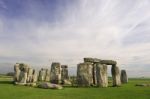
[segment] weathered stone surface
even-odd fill
[[[86,63],[88,62],[84,63],[81,63],[77,65],[77,82],[78,86],[89,86],[93,84],[92,71],[92,67],[93,67],[91,63]]]
[[[71,85],[72,84],[71,81],[64,79],[63,81],[62,79],[62,84],[67,85]]]
[[[27,74],[29,66],[27,64],[21,63],[19,65],[20,70],[26,72]]]
[[[18,63],[17,62],[14,66],[14,81],[17,82],[19,81],[20,72],[20,68]]]
[[[140,84],[136,84],[135,86],[147,87],[150,87],[150,84],[146,83],[148,84],[142,83]]]
[[[27,80],[27,75],[28,69],[28,65],[22,63],[20,64],[19,64],[21,72],[20,71],[19,82],[22,83],[26,84]]]
[[[95,58],[93,58],[93,63],[97,63],[101,62],[101,59]]]
[[[48,89],[62,89],[63,87],[59,85],[46,82],[44,82],[38,85],[39,88]]]
[[[38,85],[35,83],[28,83],[24,85],[29,86],[36,87]]]
[[[46,82],[50,81],[50,72],[47,68],[46,70],[46,74],[45,81],[48,81]]]
[[[29,83],[33,83],[34,81],[34,84],[37,80],[36,81],[37,75],[35,75],[35,71],[26,64],[22,63],[16,63],[14,67],[15,74],[14,77],[14,83],[18,85],[27,85]]]
[[[113,86],[120,86],[121,84],[120,78],[120,74],[119,67],[118,68],[115,64],[114,66],[112,66],[111,70],[113,83]]]
[[[101,60],[100,62],[101,64],[112,65],[116,65],[118,63],[116,61],[110,60]]]
[[[108,87],[108,80],[107,69],[107,65],[98,63],[97,62],[96,67],[97,73],[96,71],[97,77],[97,85],[100,87]]]
[[[41,69],[39,72],[39,79],[38,77],[39,81],[45,81],[46,71],[46,69],[42,68]]]
[[[33,72],[32,81],[33,83],[37,82],[37,73],[33,68]]]
[[[84,62],[89,62],[93,63],[94,59],[93,61],[93,58],[87,57],[88,58],[84,58]]]
[[[69,80],[68,71],[68,66],[66,65],[61,65],[61,77],[62,81],[65,80]]]
[[[53,62],[51,66],[50,77],[50,82],[56,84],[60,84],[61,82],[61,67],[60,63],[57,62]]]
[[[96,66],[96,62],[95,64],[94,62],[92,71],[93,79],[93,84],[96,85],[97,85],[97,81],[96,72],[97,71]]]
[[[29,83],[31,83],[33,78],[32,79],[33,75],[33,69],[32,68],[28,68],[28,72],[27,81]]]
[[[121,70],[121,83],[127,83],[128,82],[128,78],[127,75],[126,70]]]
[[[97,58],[93,58],[87,57],[88,58],[84,58],[84,62],[88,62],[95,63],[99,63],[101,60]]]

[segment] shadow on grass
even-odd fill
[[[13,81],[0,81],[0,84],[13,84]]]

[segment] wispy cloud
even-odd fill
[[[118,61],[118,65],[122,68],[129,70],[129,75],[134,75],[131,71],[135,71],[133,66],[140,64],[144,66],[138,66],[139,69],[137,71],[142,73],[142,75],[148,76],[147,66],[150,65],[150,39],[149,41],[150,33],[149,35],[150,16],[149,12],[150,6],[149,7],[150,1],[148,0],[137,0],[133,1],[129,0],[124,1],[120,0],[73,0],[73,3],[69,0],[64,0],[64,3],[60,0],[49,0],[26,2],[22,3],[16,0],[17,4],[20,8],[14,7],[15,3],[9,3],[10,7],[8,7],[6,12],[0,15],[0,52],[0,59],[5,62],[10,61],[14,62],[19,61],[23,61],[35,65],[47,64],[53,61],[59,61],[64,64],[75,67],[79,62],[82,62],[82,57],[97,57],[103,59],[113,59]],[[14,8],[14,10],[21,9],[14,14],[13,14],[9,8]],[[3,4],[8,5],[2,0],[1,0],[0,5]]]

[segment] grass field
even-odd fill
[[[135,86],[135,84],[140,83],[150,83],[150,79],[129,79],[129,83],[127,84],[125,84],[120,87],[116,87],[100,88],[79,88],[65,87],[65,88],[61,90],[43,89],[36,88],[24,86],[16,86],[11,83],[12,79],[12,78],[5,76],[0,76],[0,99],[150,99],[150,87],[143,87]]]

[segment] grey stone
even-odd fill
[[[108,80],[107,69],[107,65],[98,63],[96,65],[97,73],[96,71],[97,77],[97,85],[100,87],[108,87]]]
[[[46,71],[45,81],[48,81],[46,82],[50,81],[50,72],[47,68]]]
[[[32,79],[33,75],[33,69],[32,68],[28,68],[28,73],[27,82],[30,83],[31,83],[33,78]]]
[[[93,79],[93,84],[96,85],[97,85],[97,81],[96,72],[97,71],[96,66],[96,62],[95,64],[94,62],[92,71]]]
[[[46,71],[46,69],[42,68],[41,69],[39,72],[39,79],[38,77],[39,81],[45,81]]]
[[[99,63],[101,60],[97,58],[86,57],[85,59],[84,57],[84,62],[88,62],[95,63]]]
[[[32,77],[33,75],[32,80],[33,83],[37,82],[37,73],[33,68],[33,74]]]
[[[47,83],[49,82],[44,82],[38,85],[39,88],[48,89],[62,89],[63,87],[57,84]]]
[[[93,58],[93,62],[96,63],[102,62],[101,61],[101,59],[95,58]]]
[[[61,77],[62,81],[65,80],[69,80],[68,71],[68,66],[66,65],[61,65]]]
[[[100,62],[101,64],[112,65],[116,65],[118,63],[116,61],[110,60],[101,60]]]
[[[20,68],[18,63],[17,62],[14,66],[14,81],[17,82],[19,81],[20,72]]]
[[[31,83],[35,82],[34,83],[38,80],[34,80],[37,78],[37,75],[35,75],[35,70],[34,70],[27,65],[28,64],[20,63],[16,63],[14,67],[15,74],[14,77],[14,83],[18,85],[26,85],[30,83]]]
[[[113,86],[120,86],[121,85],[120,76],[120,72],[119,67],[118,67],[115,65],[113,65],[111,69],[112,74]]]
[[[93,58],[87,57],[88,58],[84,58],[84,62],[89,62],[93,63],[94,61],[94,59]]]
[[[128,82],[128,78],[127,75],[126,70],[121,70],[121,83],[127,83]]]
[[[50,77],[50,82],[56,84],[60,84],[61,82],[61,67],[60,63],[57,62],[53,62],[51,66]]]
[[[64,79],[62,82],[62,84],[67,85],[71,85],[72,84],[71,81]]]
[[[28,68],[29,66],[25,64],[21,63],[22,64],[19,64],[21,72],[20,71],[19,82],[22,83],[26,84],[27,80],[27,76]]]
[[[84,63],[81,63],[77,65],[77,82],[78,86],[89,86],[93,84],[92,70],[92,66],[93,67],[91,63],[86,63],[88,62]]]
[[[150,87],[150,84],[146,83],[148,84],[144,83],[140,83],[142,84],[136,84],[136,86],[146,87]]]

